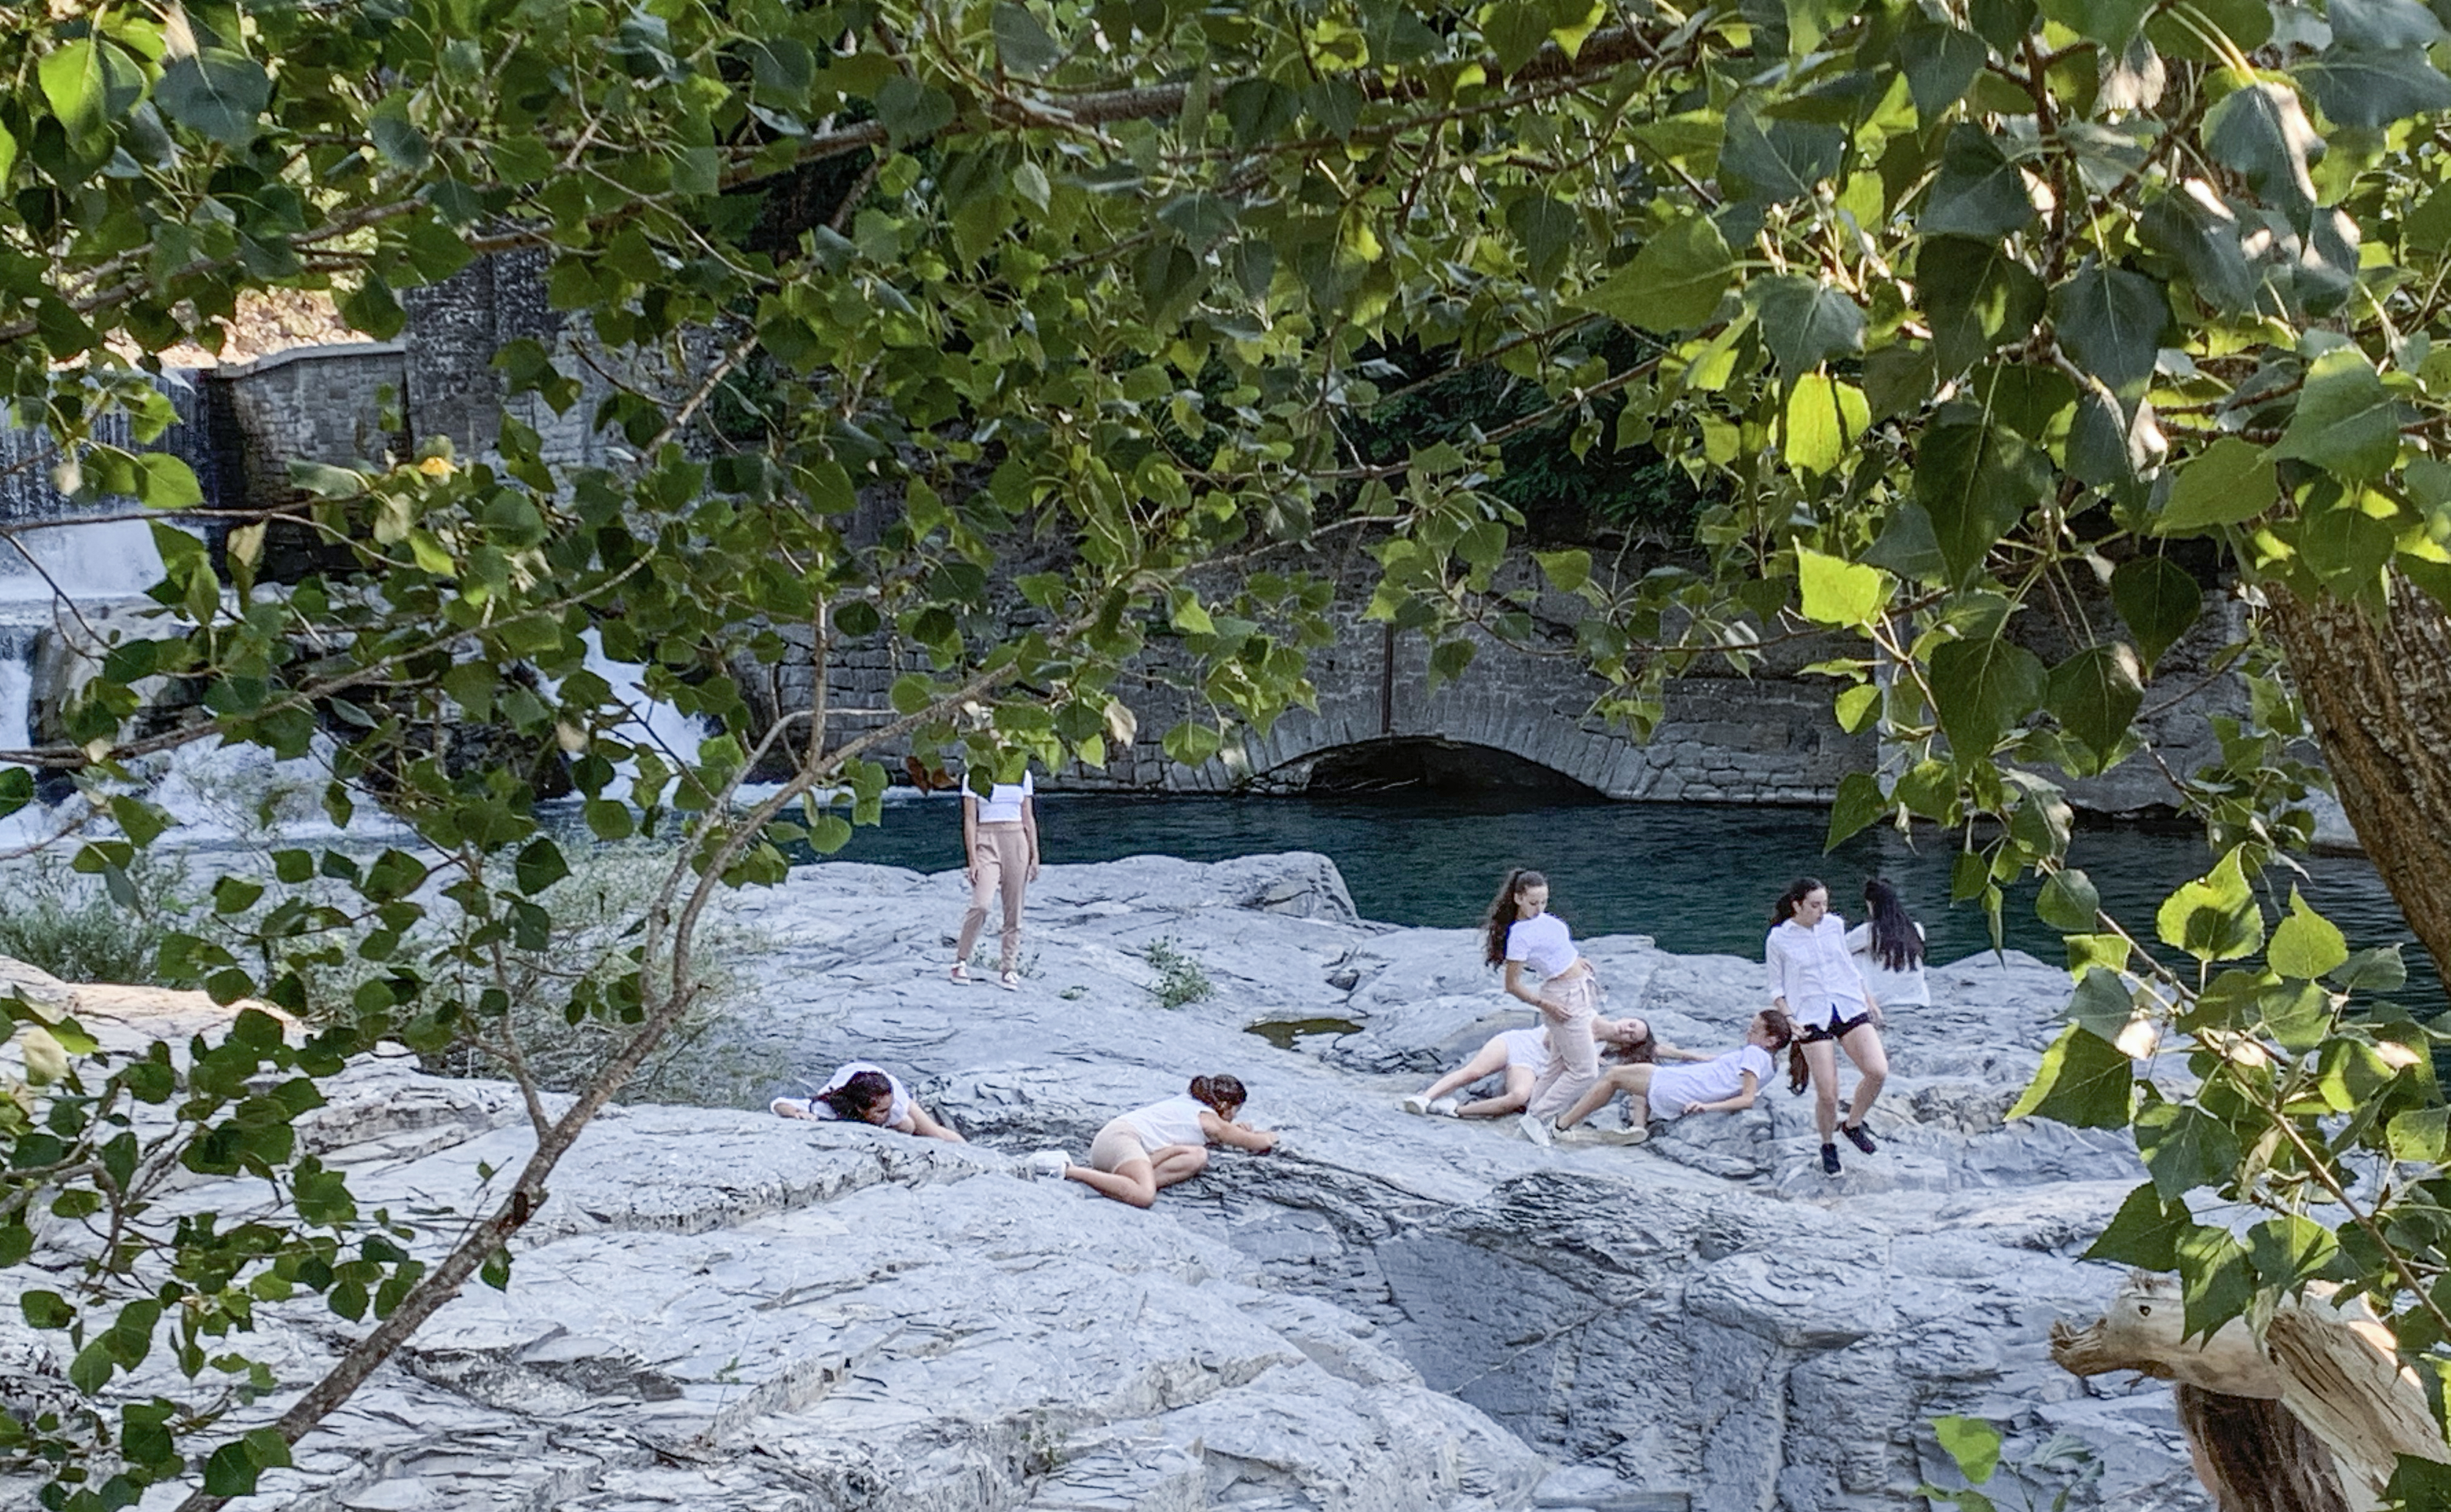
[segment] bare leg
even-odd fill
[[[1155,1186],[1162,1189],[1191,1179],[1204,1172],[1209,1160],[1209,1153],[1205,1146],[1174,1145],[1162,1148],[1152,1158],[1152,1173]]]
[[[1885,1084],[1888,1068],[1885,1051],[1876,1029],[1868,1023],[1849,1033],[1841,1042],[1849,1057],[1857,1066],[1860,1076],[1851,1097],[1848,1123],[1851,1128],[1862,1126],[1870,1109]],[[1832,1081],[1835,1081],[1833,1058]]]
[[[1109,1197],[1145,1210],[1152,1206],[1158,1190],[1197,1176],[1208,1161],[1206,1148],[1187,1146],[1168,1146],[1158,1152],[1156,1157],[1138,1156],[1123,1160],[1114,1173],[1105,1173],[1088,1166],[1071,1165],[1065,1172],[1066,1179],[1075,1180]]]
[[[1826,1145],[1833,1142],[1833,1133],[1837,1119],[1837,1045],[1824,1038],[1805,1044],[1803,1048],[1810,1071],[1814,1098],[1814,1113],[1820,1142]]]
[[[1498,1117],[1520,1112],[1529,1103],[1537,1076],[1527,1067],[1510,1067],[1506,1072],[1504,1090],[1500,1095],[1462,1105],[1456,1110],[1458,1117]]]
[[[1424,1099],[1433,1100],[1498,1073],[1506,1067],[1506,1050],[1501,1038],[1492,1037],[1464,1066],[1441,1077],[1421,1095]]]
[[[1656,1067],[1638,1064],[1612,1068],[1587,1092],[1558,1118],[1557,1126],[1561,1131],[1573,1127],[1606,1104],[1622,1091],[1639,1096],[1646,1095]]]

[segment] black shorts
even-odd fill
[[[1854,1030],[1871,1024],[1873,1020],[1870,1011],[1853,1018],[1841,1018],[1828,1024],[1809,1026],[1802,1029],[1797,1037],[1798,1042],[1805,1043],[1840,1040]]]

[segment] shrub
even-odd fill
[[[0,953],[69,981],[141,985],[156,982],[160,942],[193,911],[186,869],[183,863],[140,850],[125,872],[113,880],[74,872],[57,854],[43,854],[5,873],[10,903],[0,911]]]
[[[1209,998],[1214,989],[1199,961],[1168,938],[1159,938],[1148,942],[1142,954],[1158,975],[1151,988],[1163,1008],[1173,1009]]]

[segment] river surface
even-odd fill
[[[1669,951],[1759,957],[1770,907],[1790,878],[1805,873],[1825,879],[1841,914],[1858,916],[1861,880],[1876,873],[1893,881],[1927,931],[1932,959],[1947,961],[1990,948],[1980,905],[1950,906],[1949,876],[1956,836],[1920,827],[1912,841],[1884,826],[1858,834],[1825,857],[1826,811],[1807,808],[1528,801],[1440,794],[1412,797],[1156,797],[1042,794],[1038,800],[1044,859],[1050,863],[1101,862],[1149,852],[1204,862],[1273,851],[1315,850],[1335,860],[1363,916],[1403,925],[1456,927],[1478,923],[1507,866],[1533,865],[1551,879],[1554,909],[1580,935],[1645,934]],[[2213,859],[2199,835],[2173,827],[2120,824],[2080,829],[2071,842],[2069,863],[2086,869],[2112,915],[2150,940],[2155,908],[2167,891],[2203,872]],[[2305,876],[2269,875],[2266,918],[2277,918],[2294,880],[2312,905],[2341,927],[2354,948],[2402,942],[2411,980],[2395,998],[2423,1014],[2443,1009],[2443,988],[2371,865],[2359,858],[2298,858]],[[937,871],[960,865],[959,814],[951,796],[888,804],[881,827],[859,829],[838,858]],[[2058,935],[2033,916],[2031,882],[2013,890],[2004,912],[2005,943],[2056,962],[2064,954]]]

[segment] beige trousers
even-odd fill
[[[963,919],[958,939],[957,960],[968,961],[986,922],[990,897],[1002,892],[1000,970],[1010,973],[1018,964],[1022,927],[1022,913],[1029,865],[1029,843],[1025,825],[1017,821],[977,824],[975,874],[971,902]]]
[[[1541,1012],[1551,1055],[1548,1068],[1533,1087],[1526,1112],[1536,1118],[1552,1117],[1567,1110],[1598,1081],[1598,1047],[1591,1033],[1598,1003],[1598,983],[1587,967],[1572,976],[1545,982],[1540,989]]]

